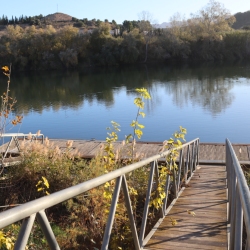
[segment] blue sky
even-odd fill
[[[119,24],[126,20],[138,20],[138,14],[143,11],[148,11],[153,15],[153,19],[157,21],[157,23],[168,22],[171,16],[178,12],[186,17],[189,17],[190,13],[195,13],[207,4],[208,0],[153,0],[127,0],[123,1],[115,0],[87,0],[40,0],[13,0],[12,1],[8,1],[1,5],[0,16],[7,15],[10,19],[12,15],[18,17],[22,15],[32,16],[42,14],[43,16],[54,13],[58,11],[75,17],[80,19],[85,18],[92,19],[94,18],[102,20],[107,19],[110,21],[114,20]],[[220,3],[233,14],[250,10],[250,0],[221,0]]]

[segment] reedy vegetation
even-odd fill
[[[250,30],[234,30],[230,27],[236,19],[218,2],[211,0],[208,5],[193,15],[188,19],[182,18],[181,15],[174,15],[171,20],[171,27],[167,29],[155,29],[148,20],[132,21],[125,20],[122,25],[117,25],[115,21],[111,23],[92,20],[91,24],[96,26],[92,33],[84,32],[86,33],[79,32],[79,28],[68,26],[58,29],[53,28],[53,26],[44,24],[22,28],[17,25],[8,25],[6,29],[6,34],[0,38],[0,62],[13,62],[13,67],[19,70],[29,70],[46,69],[73,68],[79,65],[87,66],[106,65],[115,65],[130,64],[147,61],[156,62],[160,62],[178,60],[187,60],[191,61],[198,60],[211,61],[216,60],[221,61],[225,60],[246,59],[250,58]],[[122,35],[112,36],[110,33],[111,26],[120,29]],[[83,27],[87,27],[88,20],[82,19]]]

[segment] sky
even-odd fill
[[[170,18],[177,12],[183,15],[187,18],[190,16],[190,13],[195,13],[207,4],[209,0],[151,0],[127,0],[123,1],[115,0],[68,0],[32,0],[34,1],[26,0],[14,0],[5,2],[5,4],[1,4],[0,16],[4,15],[10,18],[13,16],[19,17],[22,15],[27,16],[44,15],[44,16],[58,12],[70,15],[79,19],[87,18],[90,20],[94,18],[102,20],[108,19],[110,21],[115,20],[119,25],[125,20],[139,20],[139,14],[143,11],[148,11],[153,17],[154,23],[160,24],[164,22],[169,22]],[[223,4],[225,8],[229,10],[233,14],[250,10],[250,0],[220,0],[219,2]]]

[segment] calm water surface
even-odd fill
[[[104,140],[107,132],[106,127],[110,126],[110,121],[113,120],[121,124],[120,140],[124,139],[124,136],[132,132],[129,125],[135,117],[137,110],[133,103],[136,94],[134,89],[144,87],[148,89],[152,97],[145,107],[146,118],[140,118],[140,122],[145,125],[142,141],[162,141],[169,138],[180,125],[187,128],[188,133],[186,137],[188,141],[199,136],[202,142],[224,142],[227,137],[233,142],[250,143],[250,64],[219,65],[209,66],[145,66],[126,68],[101,69],[76,71],[54,72],[23,73],[12,75],[11,84],[11,96],[15,96],[18,100],[15,113],[24,115],[23,124],[10,132],[18,131],[25,133],[31,132],[33,133],[40,129],[42,133],[51,138],[80,139],[91,139]],[[1,84],[0,91],[4,91],[5,76],[0,77]]]

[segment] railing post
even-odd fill
[[[190,169],[191,173],[192,174],[194,170],[195,160],[194,158],[195,154],[195,143],[193,143],[192,146],[192,152],[191,161],[191,165]]]
[[[29,217],[24,219],[22,223],[21,229],[20,229],[16,243],[15,242],[14,250],[24,250],[27,244],[32,227],[33,226],[36,215],[37,214],[34,214]]]
[[[199,165],[199,148],[200,142],[198,138],[197,143],[197,153],[196,164]]]
[[[146,196],[146,200],[145,201],[143,214],[142,223],[140,231],[139,242],[140,246],[142,246],[143,240],[144,238],[146,225],[148,212],[149,208],[150,197],[152,189],[153,180],[155,169],[155,161],[150,163],[150,174],[148,182],[148,187]]]
[[[184,172],[185,176],[185,184],[187,181],[188,177],[188,173],[189,159],[189,152],[190,148],[188,144],[186,159],[185,174]]]
[[[176,172],[174,165],[173,166],[173,185],[174,197],[177,198],[177,184],[176,177],[177,179]]]
[[[133,215],[132,207],[127,184],[126,180],[125,175],[123,175],[122,182],[122,188],[124,196],[125,202],[126,207],[128,212],[128,216],[130,221],[131,229],[134,242],[135,248],[136,250],[140,250],[140,247],[135,222]]]
[[[38,222],[41,227],[42,230],[49,245],[50,249],[55,250],[60,250],[60,248],[57,242],[54,234],[51,228],[50,224],[44,211],[44,210],[37,212],[37,218]]]
[[[176,187],[177,185],[176,189],[177,187],[177,192],[175,193],[177,193],[176,197],[177,199],[180,188],[180,181],[182,168],[183,160],[183,151],[181,148],[180,152],[179,157],[178,174],[177,181]]]
[[[160,175],[158,165],[157,159],[155,162],[155,174],[157,178],[156,179],[156,187],[160,186],[159,185],[159,179]],[[162,218],[164,215],[164,210],[163,205],[160,209],[160,214]],[[156,190],[156,195],[159,196],[159,193],[157,189]],[[170,166],[171,168],[171,165]]]
[[[235,231],[233,237],[235,238],[234,243],[234,248],[232,249],[242,249],[242,240],[243,222],[243,215],[241,203],[239,190],[237,185],[236,195],[236,199],[235,210],[236,208],[235,215]]]
[[[103,238],[103,242],[101,250],[108,250],[108,247],[111,233],[112,229],[112,227],[115,215],[116,207],[116,205],[118,201],[120,190],[121,185],[122,181],[122,176],[121,176],[116,179],[116,183],[115,188],[112,199],[110,210],[107,222],[106,227]]]
[[[232,179],[231,194],[232,200],[231,198],[230,211],[230,222],[231,226],[230,235],[231,240],[230,243],[231,249],[233,249],[234,243],[235,226],[236,222],[236,202],[235,204],[236,198],[236,191],[237,181],[234,170],[232,173]]]

